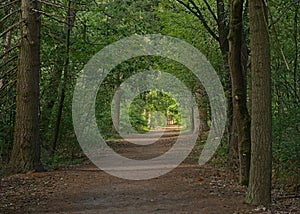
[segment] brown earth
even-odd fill
[[[1,179],[0,201],[0,213],[131,213],[202,213],[206,214],[241,213],[296,213],[300,209],[299,196],[295,194],[289,195],[274,193],[273,205],[269,210],[262,207],[253,207],[244,203],[246,189],[237,184],[235,175],[229,170],[222,168],[216,168],[212,163],[200,167],[191,155],[179,166],[167,174],[154,179],[139,181],[130,181],[111,176],[96,167],[88,161],[84,163],[65,169],[50,172],[19,174],[7,177]],[[155,156],[169,149],[174,140],[174,133],[170,134],[148,148],[147,158]],[[136,152],[146,148],[139,146],[130,146],[125,142],[111,142],[112,147],[124,156],[128,155],[136,159],[141,159],[141,153]]]

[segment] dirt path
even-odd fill
[[[195,160],[189,158],[178,167],[166,175],[154,179],[141,181],[133,181],[117,178],[107,174],[88,162],[79,165],[72,168],[57,171],[42,173],[31,173],[15,175],[1,179],[0,204],[0,213],[131,213],[221,213],[271,213],[260,210],[252,211],[256,208],[243,203],[244,198],[245,188],[239,186],[233,179],[229,172],[224,170],[214,168],[211,164],[200,167]],[[147,157],[159,154],[169,148],[173,142],[173,134],[148,147]],[[133,157],[133,153],[141,154],[135,157],[141,160],[143,152],[145,148],[138,146],[129,146],[125,143],[115,145],[111,143],[119,153]]]

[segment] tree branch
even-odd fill
[[[1,55],[0,54],[0,59],[4,58],[8,53],[15,49],[19,47],[19,44],[17,44],[7,50]]]
[[[279,40],[278,37],[276,26],[274,26],[273,29],[274,34],[275,38],[275,41],[279,49],[282,56],[282,57],[287,69],[288,70],[290,71],[291,70],[289,64],[282,48]],[[269,6],[268,8],[268,12],[272,23],[276,23],[273,21],[273,17],[272,15]],[[270,27],[269,28],[270,30]]]
[[[0,9],[2,9],[11,5],[17,2],[19,2],[19,0],[16,0],[9,3],[5,4],[4,4],[0,6]]]
[[[0,23],[2,23],[11,16],[15,14],[16,13],[21,11],[22,10],[18,9],[16,10],[15,10],[3,17],[0,21]]]
[[[200,9],[193,0],[189,0],[189,1],[193,6],[196,10],[198,12],[196,13],[200,15],[198,16],[204,26],[207,30],[212,36],[214,38],[218,41],[219,41],[219,38],[214,32],[208,25],[207,22],[204,17]]]
[[[36,0],[39,2],[46,5],[51,6],[58,8],[65,9],[66,7],[60,4],[57,4],[43,0]]]
[[[189,3],[186,3],[181,0],[175,0],[182,5],[198,18],[201,22],[205,28],[209,33],[215,40],[219,41],[219,38],[214,32],[208,25],[207,22],[204,17],[201,11],[198,6],[197,6],[193,0],[189,0],[189,1],[192,5],[195,8],[193,9]]]
[[[0,67],[2,67],[8,64],[14,60],[18,58],[18,56],[13,56],[15,57],[12,57],[2,64],[0,64]]]
[[[7,32],[11,31],[11,30],[19,25],[23,22],[23,20],[19,20],[18,22],[12,25],[5,30],[0,34],[0,37],[4,36]]]
[[[300,1],[300,0],[296,0],[294,1],[293,1],[283,9],[281,14],[274,20],[272,20],[272,21],[269,25],[269,29],[271,28],[280,21],[281,18],[290,10],[293,5],[299,3]]]
[[[228,51],[229,51],[229,43],[227,37],[229,32],[228,25],[225,18],[225,8],[224,1],[222,0],[217,0],[217,16],[218,20],[217,22],[219,34],[219,42],[223,57],[224,56],[226,56]],[[230,5],[229,3],[228,8]],[[226,61],[228,60],[226,59],[225,59]]]
[[[217,17],[212,9],[207,1],[208,0],[204,0],[204,2],[208,9],[211,14],[216,22],[218,22],[218,21]]]
[[[61,20],[53,16],[55,15],[48,13],[47,13],[43,11],[34,9],[31,10],[38,13],[41,13],[39,14],[43,15],[52,19],[60,23],[62,23],[68,26],[69,26],[69,23],[65,22],[66,21],[61,21]]]
[[[0,76],[1,79],[4,79],[8,77],[9,78],[7,79],[11,79],[9,77],[11,76],[15,76],[17,68],[17,66],[14,67],[8,71],[5,72],[3,76]]]

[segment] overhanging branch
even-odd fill
[[[209,26],[201,11],[194,1],[193,0],[189,0],[189,3],[184,2],[181,0],[175,0],[182,5],[198,18],[201,22],[205,28],[209,33],[215,40],[219,41],[219,38],[215,33]]]

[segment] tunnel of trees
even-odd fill
[[[228,106],[228,116],[226,129],[217,155],[222,156],[226,162],[239,176],[240,184],[248,186],[247,202],[253,204],[261,203],[267,206],[271,201],[271,179],[276,186],[288,186],[299,190],[300,140],[300,100],[299,43],[300,39],[299,20],[299,0],[286,1],[282,0],[200,0],[96,0],[92,1],[62,0],[2,0],[0,4],[0,136],[0,174],[26,172],[34,169],[38,171],[56,167],[62,163],[79,162],[85,158],[75,136],[72,121],[72,102],[74,86],[84,66],[92,56],[107,45],[134,34],[164,34],[184,40],[199,49],[208,59],[216,71],[224,87]],[[201,138],[205,138],[211,122],[209,101],[204,88],[192,72],[177,62],[165,58],[145,56],[131,59],[117,66],[105,79],[98,92],[96,103],[96,114],[99,130],[108,139],[119,138],[112,122],[118,123],[118,129],[126,129],[123,125],[117,102],[111,110],[112,99],[123,81],[139,71],[148,70],[160,70],[170,73],[185,83],[196,99],[199,110]],[[192,132],[194,127],[193,117],[183,119],[178,112],[178,107],[170,94],[159,91],[151,90],[138,95],[129,106],[131,124],[141,133],[164,125],[163,117],[153,117],[152,112],[162,112],[169,124],[180,125],[188,132]]]

